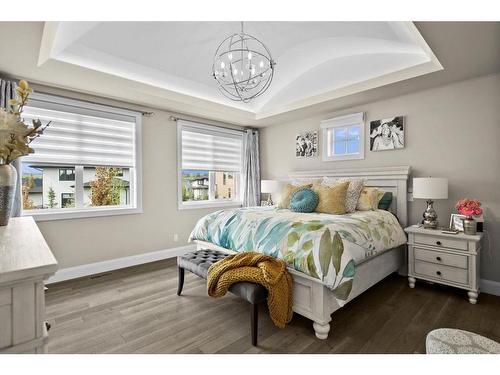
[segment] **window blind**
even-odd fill
[[[44,95],[38,95],[28,103],[23,112],[23,118],[28,122],[38,118],[45,124],[50,121],[51,123],[42,136],[34,140],[30,146],[36,151],[22,160],[29,162],[67,164],[90,166],[102,166],[135,167],[135,143],[136,117],[112,112],[111,107],[109,113],[104,106],[96,106],[100,109],[93,109],[72,100],[62,100],[66,103],[58,101],[56,97]]]
[[[218,171],[227,171],[240,172],[242,167],[242,132],[236,131],[179,120],[177,125],[180,126],[182,169]]]

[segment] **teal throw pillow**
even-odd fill
[[[304,188],[297,191],[292,195],[290,203],[290,209],[295,212],[307,213],[314,212],[319,200],[318,194],[313,190],[309,188]]]

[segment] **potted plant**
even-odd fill
[[[476,222],[472,216],[478,216],[482,215],[483,211],[481,207],[481,203],[479,200],[466,198],[458,201],[456,205],[456,209],[460,214],[465,216],[465,219],[463,219],[464,227],[464,234],[476,234]]]
[[[39,119],[33,120],[31,125],[26,124],[22,117],[23,110],[28,101],[29,96],[33,91],[25,80],[21,80],[16,88],[17,98],[10,100],[8,104],[11,108],[0,108],[0,226],[7,225],[9,220],[14,200],[18,176],[16,169],[10,164],[19,157],[35,152],[29,145],[32,141],[41,135],[50,123],[43,126]]]

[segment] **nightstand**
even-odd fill
[[[410,226],[404,230],[408,235],[408,279],[410,288],[414,288],[417,279],[443,284],[467,290],[470,304],[476,304],[479,293],[479,272],[481,240],[484,234],[480,233],[473,235],[466,235],[462,232],[458,234],[445,234],[438,230],[426,229],[422,227]]]

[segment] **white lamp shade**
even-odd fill
[[[445,178],[435,178],[430,177],[426,178],[413,178],[413,197],[417,199],[448,199],[448,180]]]
[[[269,193],[273,193],[281,191],[280,190],[280,185],[278,181],[272,180],[261,180],[261,193],[265,193],[265,194]]]

